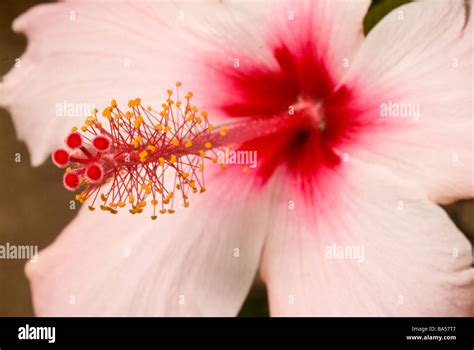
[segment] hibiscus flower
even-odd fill
[[[77,1],[36,6],[15,21],[14,30],[27,34],[28,46],[19,67],[7,75],[1,87],[0,103],[11,111],[19,137],[27,142],[34,165],[39,165],[64,139],[78,119],[55,115],[55,105],[65,103],[102,105],[114,97],[120,106],[137,96],[151,105],[163,102],[163,91],[179,80],[194,93],[195,105],[205,109],[215,125],[231,121],[259,122],[262,130],[233,141],[236,148],[258,152],[258,166],[245,174],[239,169],[206,174],[207,192],[190,197],[190,207],[152,219],[118,210],[117,215],[83,208],[54,243],[39,254],[39,262],[27,264],[35,312],[40,316],[77,315],[236,315],[257,272],[267,285],[271,315],[353,316],[370,315],[403,316],[472,315],[474,311],[474,275],[471,245],[438,205],[473,196],[472,121],[472,6],[462,1],[420,1],[401,6],[385,17],[364,39],[361,23],[370,1],[342,1],[300,1],[213,3],[116,2],[100,3]],[[288,127],[288,116],[303,122]]]

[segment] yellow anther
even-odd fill
[[[139,205],[141,208],[145,207],[147,205],[146,201],[142,201]]]
[[[79,129],[75,126],[73,126],[71,130],[71,132],[75,132]]]
[[[178,140],[175,138],[173,138],[171,142],[171,144],[175,146],[179,146],[179,140]]]
[[[100,195],[101,200],[105,202],[107,201],[107,200],[106,196],[102,193]]]
[[[117,112],[114,116],[115,119],[121,119],[122,117],[122,115],[118,113]]]
[[[176,107],[179,108],[181,107],[182,103],[181,101],[177,101],[176,103]]]
[[[98,109],[97,108],[93,108],[91,112],[91,113],[95,115],[96,114],[98,113]]]
[[[207,127],[208,131],[213,131],[214,127],[214,125],[213,124],[209,124],[208,129]]]
[[[189,140],[185,143],[185,148],[189,148],[192,147],[192,142],[193,141]]]
[[[150,111],[152,111],[152,107],[151,106],[147,106],[147,110]]]
[[[161,132],[163,130],[163,126],[160,124],[156,124],[155,126],[155,130],[158,130],[156,131]]]
[[[178,87],[179,87],[183,84],[179,81],[177,82],[176,82],[175,86]]]
[[[220,132],[219,132],[221,136],[225,136],[227,134],[228,130],[228,128],[223,126],[222,128],[221,126]]]
[[[86,198],[83,197],[85,196],[80,195],[76,195],[75,198],[78,202],[82,204],[82,202],[83,204]]]
[[[199,153],[201,157],[205,157],[206,155],[205,151],[201,150],[199,150]]]
[[[142,119],[141,115],[139,115],[134,122],[135,128],[139,129],[143,121],[143,117]]]
[[[202,162],[199,166],[199,172],[203,172],[204,170],[204,165]]]
[[[206,192],[206,188],[205,187],[201,187],[200,189],[200,193],[202,193]]]
[[[175,213],[175,210],[169,209],[168,208],[168,213],[171,214]]]
[[[160,165],[160,166],[164,166],[165,162],[165,158],[161,157],[159,157],[159,160],[158,158]]]
[[[120,202],[116,204],[118,205],[118,207],[122,208],[126,206],[126,203],[124,202]]]
[[[200,124],[202,123],[202,119],[200,117],[196,116],[196,118],[195,118],[197,123]]]
[[[189,202],[185,201],[183,203],[183,207],[185,208],[189,207]]]
[[[177,159],[176,155],[172,154],[170,157],[169,163],[172,164],[174,164],[175,163]]]
[[[148,145],[147,148],[150,152],[154,152],[156,149],[156,147],[152,145]]]
[[[125,115],[127,119],[131,119],[134,115],[132,112],[128,111],[125,113]]]
[[[207,142],[204,144],[205,148],[209,149],[212,148],[212,143],[208,141],[209,142]]]
[[[102,115],[105,117],[109,119],[111,118],[111,107],[107,107],[103,110]]]
[[[172,128],[168,125],[166,125],[164,129],[165,132],[169,132],[171,129]]]
[[[189,173],[185,172],[181,173],[181,175],[184,179],[185,178],[189,177]]]
[[[115,99],[112,99],[111,102],[111,106],[109,106],[113,108],[117,107],[117,103]]]
[[[158,203],[158,201],[154,199],[150,201],[150,204],[154,205],[155,207]]]
[[[197,113],[198,112],[198,108],[196,106],[192,106],[191,110],[192,110],[193,113]]]
[[[87,126],[82,126],[81,129],[84,133],[85,132],[87,131]]]
[[[129,203],[133,203],[135,200],[134,196],[132,195],[131,194],[128,198]]]
[[[94,211],[96,209],[94,207],[90,206],[88,206],[88,208],[90,211]]]
[[[135,148],[139,148],[138,147],[142,141],[143,139],[139,134],[133,141],[132,139],[131,145],[135,147]]]
[[[167,92],[168,95],[171,96],[173,92],[171,91],[173,90],[168,89]]]
[[[151,218],[152,220],[156,220],[157,218],[157,216],[156,215],[152,215]]]
[[[206,111],[202,111],[201,114],[202,117],[207,118],[208,114],[208,112]]]
[[[137,106],[141,104],[141,99],[139,98],[135,98],[134,102],[135,106]]]

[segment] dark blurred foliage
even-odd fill
[[[364,20],[364,33],[367,35],[370,31],[384,16],[397,7],[410,2],[410,0],[373,0],[368,12]]]

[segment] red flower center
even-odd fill
[[[283,128],[275,133],[253,139],[244,143],[241,147],[244,150],[252,150],[257,152],[259,165],[257,173],[265,183],[279,166],[285,166],[295,177],[308,178],[315,176],[322,167],[336,168],[341,162],[341,153],[337,150],[353,136],[359,124],[356,112],[349,107],[351,93],[345,86],[335,91],[335,83],[326,65],[318,57],[312,44],[309,42],[300,46],[300,52],[292,52],[283,43],[272,51],[277,64],[277,69],[259,65],[240,67],[223,74],[222,82],[227,89],[231,89],[236,97],[232,102],[221,105],[222,110],[230,117],[247,117],[252,119],[269,118],[281,118],[289,115],[306,120],[303,124],[297,124],[290,128]]]

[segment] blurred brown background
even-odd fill
[[[24,143],[17,140],[11,117],[7,111],[0,109],[0,183],[1,187],[0,196],[0,246],[8,243],[18,245],[38,245],[40,250],[51,243],[61,230],[75,215],[77,211],[69,209],[69,202],[72,198],[71,193],[62,188],[62,171],[53,166],[50,161],[37,168],[31,168],[29,155]],[[24,260],[0,260],[0,316],[29,316],[33,314],[28,283],[23,272]],[[20,57],[26,46],[26,40],[23,36],[14,34],[11,29],[11,21],[30,7],[42,1],[24,0],[0,0],[0,77],[7,73],[13,65],[16,58]],[[447,207],[447,211],[461,230],[472,240],[474,236],[474,201],[462,201]],[[265,287],[257,280],[241,311],[240,316],[263,316],[268,315]],[[374,0],[364,24],[367,33],[388,11],[408,0]],[[15,162],[16,153],[21,155],[21,162]]]

